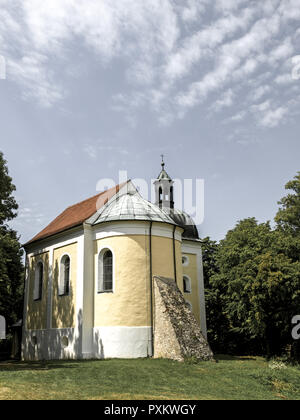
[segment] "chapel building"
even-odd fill
[[[202,334],[206,338],[206,321],[201,244],[196,226],[189,215],[174,208],[174,184],[162,164],[161,172],[155,182],[156,204],[144,200],[131,181],[127,182],[68,208],[43,230],[24,246],[26,253],[26,270],[22,354],[24,360],[100,358],[136,358],[153,356],[155,329],[154,320],[153,279],[158,276],[174,280],[199,324]]]

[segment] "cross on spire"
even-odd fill
[[[162,160],[162,163],[161,164],[163,168],[165,166],[164,159],[164,155],[162,154],[161,156]]]

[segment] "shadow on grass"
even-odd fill
[[[103,359],[101,360],[64,360],[60,361],[56,360],[50,361],[24,361],[14,360],[0,361],[0,372],[4,372],[33,371],[47,371],[61,369],[75,369],[82,368],[82,365],[86,363],[90,365],[92,362],[99,363],[106,363],[110,362],[118,364],[122,359]],[[219,354],[215,356],[216,362],[225,361],[254,361],[258,359],[256,357],[248,356],[238,356]],[[135,359],[135,362],[140,361],[148,363],[150,360],[148,359]],[[130,365],[130,361],[127,359],[122,361],[126,365]],[[152,358],[152,363],[150,362],[152,368],[154,363],[158,363],[158,360],[153,360]],[[171,361],[169,361],[163,361],[167,363]]]
[[[229,355],[219,354],[215,354],[215,359],[218,361],[253,361],[257,360],[257,358],[253,356],[239,356]]]
[[[51,362],[51,361],[30,362],[26,362],[10,360],[8,361],[0,362],[0,372],[11,371],[38,371],[43,370],[66,369],[70,369],[78,367],[78,365],[82,363],[82,361],[77,361],[73,360],[60,362],[56,361]]]

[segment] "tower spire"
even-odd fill
[[[165,170],[165,165],[164,156],[162,153],[161,158],[162,158],[161,165],[162,169],[158,177],[154,182],[156,195],[156,205],[163,209],[167,210],[174,209],[173,190],[173,186],[174,182]]]

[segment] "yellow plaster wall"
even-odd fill
[[[76,290],[77,268],[77,260],[78,244],[74,243],[64,247],[58,248],[54,250],[53,265],[53,292],[52,315],[52,328],[74,328],[76,320]],[[60,264],[61,258],[66,254],[70,255],[70,292],[69,296],[59,296],[59,278]]]
[[[149,237],[142,235],[131,235],[129,236],[123,236],[106,238],[95,241],[94,248],[95,282],[95,300],[94,323],[95,327],[108,326],[150,326],[150,297],[149,292],[150,288],[149,269]],[[114,293],[98,293],[98,256],[100,251],[107,247],[113,252],[114,262]]]
[[[49,267],[49,252],[44,253],[30,258],[29,265],[30,269],[29,276],[29,283],[27,311],[26,325],[26,329],[31,330],[39,330],[46,329],[47,325],[47,299],[48,289]],[[42,300],[34,301],[34,293],[35,273],[36,267],[40,260],[43,264],[44,270],[43,277]]]
[[[192,293],[183,293],[184,297],[188,301],[192,304],[193,312],[196,318],[200,322],[200,318],[199,295],[199,291],[197,267],[197,256],[194,254],[184,253],[181,255],[189,257],[189,266],[183,266],[183,273],[181,279],[181,290],[183,290],[183,275],[185,274],[190,277],[191,281]]]
[[[94,251],[95,281],[95,300],[94,323],[95,327],[106,326],[151,326],[150,313],[150,260],[149,253],[150,247],[149,240],[149,236],[139,235],[129,235],[102,239],[95,241]],[[153,276],[163,276],[174,279],[173,240],[168,238],[152,236],[152,272]],[[115,281],[113,293],[97,293],[98,281],[98,256],[101,250],[107,247],[113,252],[114,258]],[[177,272],[178,278],[182,278],[181,249],[181,243],[176,240],[176,254]]]
[[[174,279],[174,267],[173,244],[173,238],[168,238],[156,236],[152,236],[152,259],[153,267],[152,265],[153,272],[153,276],[160,276]],[[180,275],[181,265],[181,245],[179,241],[175,241],[176,259],[177,275]]]

